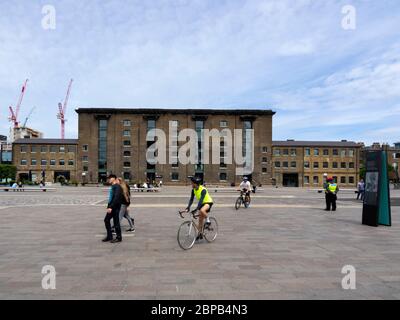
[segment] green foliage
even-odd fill
[[[0,179],[13,179],[13,181],[16,177],[17,170],[16,166],[12,165],[4,164],[0,164]]]
[[[62,175],[61,175],[57,177],[57,182],[61,184],[61,185],[65,185],[66,183],[66,178]]]

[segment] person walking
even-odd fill
[[[130,227],[127,231],[128,232],[133,232],[135,231],[134,224],[134,219],[131,218],[129,214],[129,210],[128,209],[131,203],[131,199],[130,201],[131,196],[130,189],[129,185],[125,182],[123,178],[118,178],[118,182],[122,189],[123,193],[123,199],[119,215],[120,224],[122,223],[122,219],[125,218],[127,219]]]
[[[364,200],[365,188],[365,183],[363,179],[362,179],[358,182],[357,189],[357,199],[358,201],[361,196],[361,199],[359,200],[363,201]]]
[[[114,243],[122,241],[122,237],[120,223],[119,214],[123,200],[123,192],[121,187],[118,183],[116,175],[112,174],[108,176],[108,180],[111,185],[108,204],[107,209],[107,213],[104,220],[105,226],[107,232],[107,236],[101,241],[105,242],[109,242]],[[112,218],[116,233],[116,239],[113,239],[113,236],[110,222]]]
[[[335,181],[333,181],[333,178],[329,177],[327,179],[327,185],[325,189],[326,199],[327,205],[327,209],[326,207],[325,211],[330,211],[332,207],[332,211],[336,211],[336,208],[337,194],[339,191],[338,185],[337,185]]]

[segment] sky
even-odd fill
[[[105,0],[48,0],[44,1],[0,0],[0,134],[9,135],[8,106],[16,104],[25,78],[29,79],[19,118],[23,123],[32,106],[36,107],[27,125],[43,132],[46,138],[60,138],[60,124],[56,117],[59,102],[64,100],[70,78],[74,79],[67,111],[66,138],[76,138],[78,134],[76,107],[155,108],[184,108],[271,109],[276,112],[273,121],[273,140],[350,140],[370,144],[374,142],[394,143],[400,140],[400,2],[396,0],[249,0],[149,0],[145,1]],[[348,5],[355,9],[355,16],[342,9]],[[48,4],[54,9],[55,15],[48,11]]]

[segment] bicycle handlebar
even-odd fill
[[[192,214],[193,218],[196,219],[197,219],[196,213],[199,211],[196,209],[194,210],[193,210],[189,213]],[[181,218],[183,218],[185,217],[181,214],[188,212],[185,210],[183,211],[178,211],[178,215],[179,214]]]

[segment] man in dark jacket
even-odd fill
[[[123,192],[121,187],[118,183],[116,175],[111,174],[108,178],[108,180],[111,185],[110,193],[109,196],[109,200],[107,208],[107,212],[106,216],[104,220],[107,232],[107,236],[103,240],[103,242],[109,242],[114,243],[122,241],[122,237],[119,216],[121,205],[123,201]],[[117,236],[115,240],[113,237],[111,228],[111,224],[110,222],[112,218]]]

